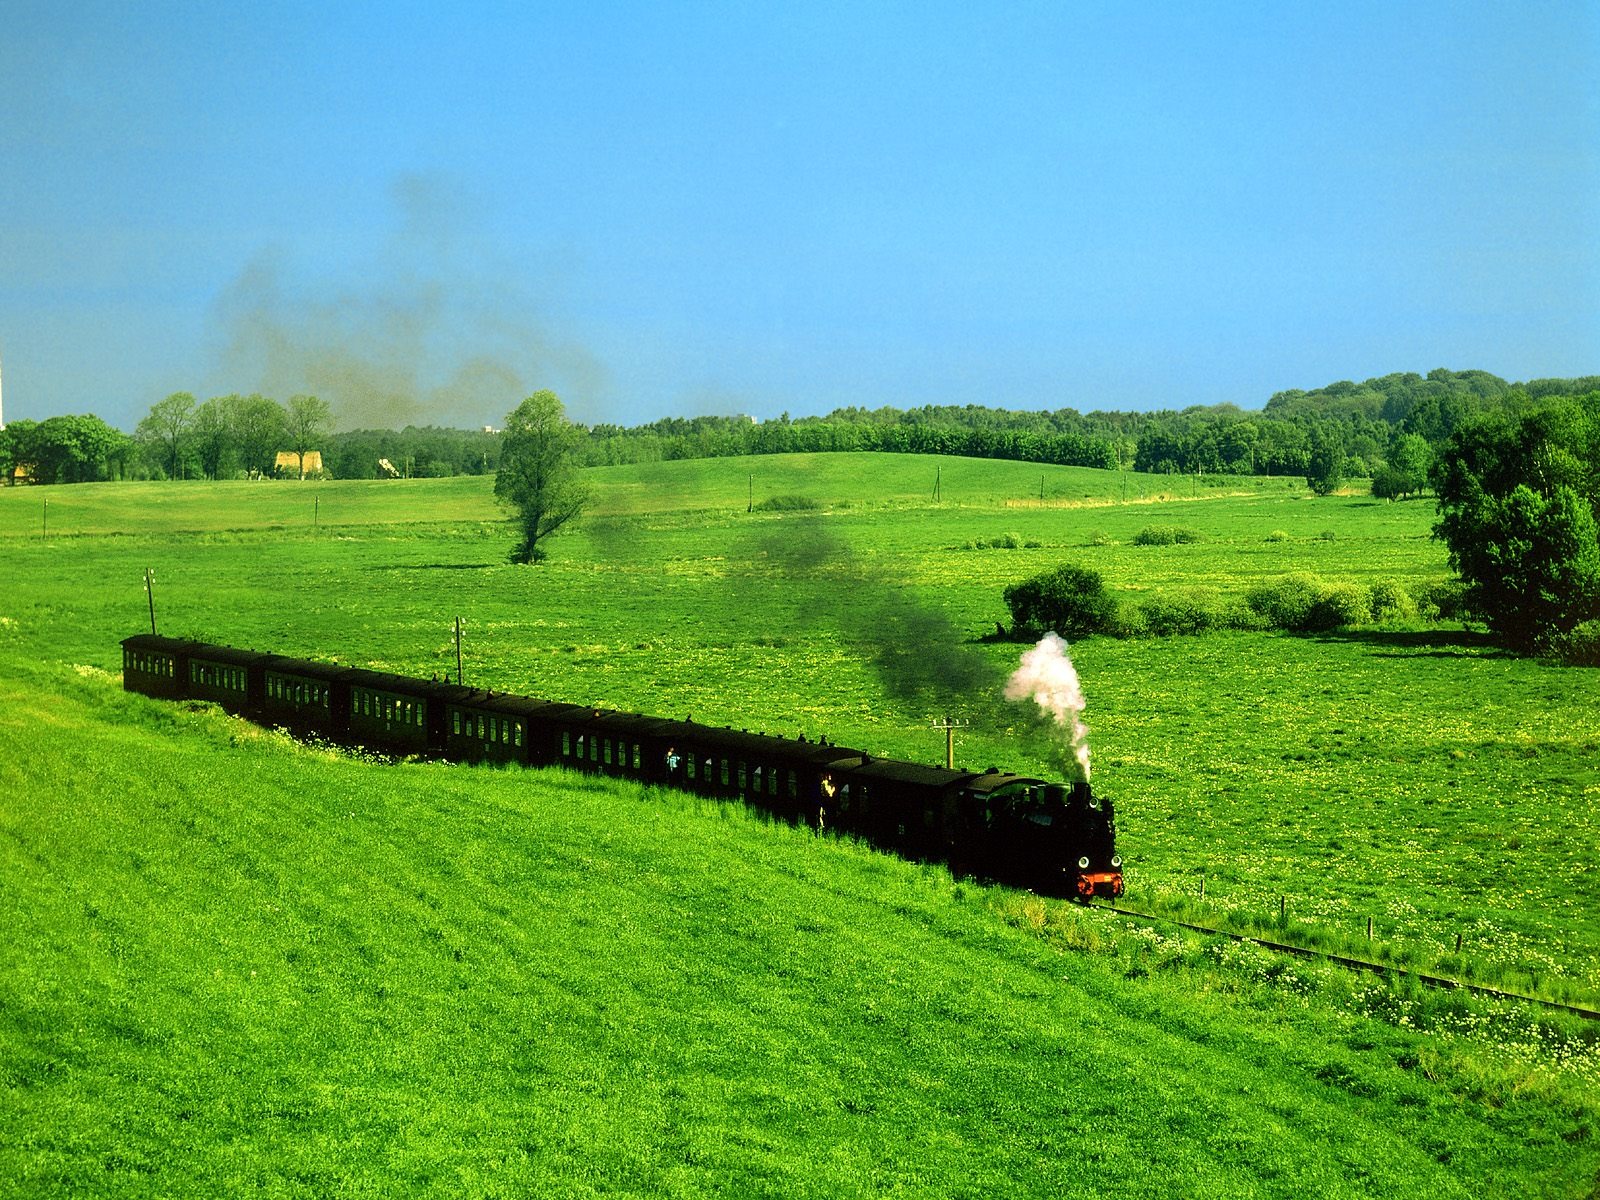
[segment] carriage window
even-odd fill
[[[571,736],[570,731],[562,730],[562,747],[561,752],[564,757],[571,757]]]
[[[590,748],[589,758],[591,762],[599,762],[600,740],[598,737],[590,740]]]
[[[778,777],[779,773],[777,769],[773,769],[768,774],[768,792],[770,796],[775,797],[778,795]]]
[[[511,738],[511,721],[502,719],[501,724],[501,739],[502,744],[506,744],[510,742]]]
[[[787,773],[787,795],[790,800],[798,800],[798,782],[796,772],[790,769]]]
[[[606,765],[612,765],[612,739],[605,739],[603,748],[604,752],[603,760]]]
[[[730,765],[728,759],[722,759],[720,762],[720,778],[723,786],[727,786],[730,781]]]
[[[696,760],[694,755],[691,754],[686,757],[686,775],[689,780],[696,780]]]
[[[523,746],[524,730],[523,722],[519,721],[514,723],[513,730],[513,744],[518,747]]]
[[[642,769],[642,748],[640,744],[634,743],[632,750],[632,766],[635,771]]]
[[[745,790],[747,786],[747,772],[746,765],[743,761],[737,762],[737,785],[740,790]]]
[[[458,737],[461,733],[461,714],[459,710],[452,710],[451,714],[452,720],[452,734]]]

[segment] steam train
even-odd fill
[[[489,691],[443,682],[142,633],[122,640],[124,688],[154,697],[208,701],[257,722],[393,755],[436,757],[457,761],[569,767],[747,803],[788,820],[849,833],[904,856],[949,863],[954,871],[1080,899],[1123,894],[1112,806],[1082,782],[1067,786],[991,769],[978,773],[882,759],[820,739],[788,738]]]

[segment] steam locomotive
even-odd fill
[[[1082,782],[1067,786],[991,769],[978,773],[883,759],[826,741],[783,737],[489,691],[443,682],[142,633],[122,640],[124,688],[154,697],[208,701],[257,722],[393,755],[578,769],[744,802],[788,820],[855,834],[883,848],[914,858],[948,863],[955,870],[1053,894],[1083,898],[1122,895],[1123,883],[1112,806]]]

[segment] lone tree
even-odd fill
[[[1506,644],[1520,651],[1540,651],[1584,621],[1600,618],[1600,468],[1600,391],[1581,398],[1517,412],[1499,411],[1463,425],[1452,435],[1432,473],[1440,514],[1433,533],[1447,544],[1450,562],[1467,586],[1468,603]]]
[[[1003,598],[1012,615],[1014,638],[1036,638],[1049,631],[1073,640],[1091,634],[1111,631],[1117,623],[1117,607],[1115,599],[1106,589],[1101,575],[1092,569],[1070,564],[1062,564],[1050,570],[1004,589]]]
[[[307,395],[297,395],[290,399],[287,406],[285,420],[285,429],[299,466],[298,476],[302,481],[305,476],[304,462],[306,454],[320,438],[326,435],[332,425],[332,413],[329,405],[318,397]]]
[[[546,556],[539,544],[581,513],[591,496],[574,463],[574,452],[583,436],[581,429],[567,421],[561,402],[553,391],[542,390],[527,398],[507,416],[494,491],[497,499],[514,511],[523,536],[511,556],[513,562],[536,563]]]

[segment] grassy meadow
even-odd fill
[[[510,1194],[1171,1195],[1474,1195],[1488,1179],[1533,1195],[1588,1196],[1600,1169],[1600,1057],[1595,1026],[1451,995],[1425,994],[968,882],[716,805],[563,775],[372,763],[301,747],[217,715],[121,694],[118,639],[149,626],[142,572],[153,568],[161,632],[424,674],[454,672],[453,618],[465,619],[468,680],[484,686],[835,741],[930,763],[944,753],[932,717],[962,716],[958,762],[1053,772],[1059,751],[997,693],[1021,646],[992,640],[1004,586],[1066,559],[1096,568],[1125,599],[1203,588],[1226,596],[1290,571],[1415,587],[1447,577],[1429,503],[1310,497],[1298,481],[1159,478],[998,462],[836,454],[595,469],[596,506],[538,568],[514,567],[489,480],[104,485],[0,491],[0,720],[7,742],[0,830],[0,1176],[16,1194]],[[1472,629],[1412,621],[1308,637],[1246,632],[1078,642],[1097,788],[1116,800],[1131,905],[1600,1007],[1600,913],[1595,876],[1599,675],[1501,656]],[[1192,544],[1135,546],[1152,523],[1198,530]],[[816,507],[746,510],[795,495]]]

